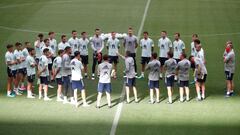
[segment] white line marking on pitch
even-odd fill
[[[121,95],[120,102],[117,107],[116,113],[115,114],[112,126],[110,133],[110,135],[115,135],[116,131],[118,125],[122,110],[123,106],[123,102],[125,94],[125,85],[123,85],[123,87]],[[143,28],[146,18],[148,10],[151,0],[148,0],[146,4],[143,16],[141,22],[138,32],[137,37],[140,38],[141,33],[143,29]]]

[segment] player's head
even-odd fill
[[[195,39],[194,41],[194,45],[197,51],[200,51],[201,49],[201,41],[199,39]]]
[[[114,32],[111,32],[111,36],[114,40],[116,36],[116,32],[112,31]]]
[[[63,43],[67,42],[67,38],[66,35],[62,35],[61,38],[61,39]]]
[[[49,39],[44,39],[44,42],[47,47],[51,44],[50,43]]]
[[[133,35],[133,29],[134,28],[130,27],[128,29],[128,35],[131,36]]]
[[[35,54],[35,49],[31,47],[29,48],[28,49],[28,53],[32,56],[36,55]]]
[[[167,31],[161,31],[161,37],[164,38],[167,36]]]
[[[143,31],[143,36],[146,40],[148,37],[148,32],[146,31],[144,33]]]
[[[174,52],[170,51],[167,53],[168,57],[169,58],[173,58],[173,53]]]
[[[39,33],[38,36],[38,41],[39,39],[42,43],[44,35],[41,33]]]
[[[95,35],[98,36],[102,33],[101,32],[99,28],[96,28],[95,31]]]
[[[187,56],[187,54],[185,53],[181,53],[180,58],[180,60],[182,60],[186,58]]]
[[[233,49],[233,45],[232,40],[231,42],[230,40],[226,42],[226,47],[229,46]]]
[[[64,50],[59,50],[58,53],[59,56],[62,57],[64,53]]]
[[[156,52],[152,53],[152,59],[157,59],[158,56]]]
[[[8,44],[6,47],[9,52],[13,52],[14,48],[12,44]]]
[[[192,37],[192,41],[196,40],[197,38],[198,40],[198,35],[197,34],[193,34]]]
[[[55,32],[52,31],[48,33],[50,39],[51,39],[55,38]]]
[[[87,33],[86,32],[82,32],[81,34],[82,38],[85,38],[83,39],[87,38]]]
[[[108,55],[106,54],[103,55],[103,60],[106,61],[110,60],[109,59]]]
[[[70,46],[66,46],[68,47],[64,47],[66,48],[64,49],[66,54],[70,54],[69,55],[73,52],[72,51]]]
[[[194,56],[190,56],[189,59],[189,60],[193,65],[194,61]]]
[[[24,45],[26,48],[30,48],[31,47],[31,43],[27,41],[27,42],[24,43]]]
[[[180,33],[178,32],[177,31],[174,35],[175,40],[176,40],[180,39]]]
[[[75,38],[77,37],[77,31],[76,30],[72,30],[72,37]]]
[[[16,49],[18,50],[22,50],[22,44],[20,42],[16,42],[15,45]]]
[[[50,49],[46,48],[43,50],[43,54],[46,56],[50,55],[49,54],[49,50]]]
[[[126,57],[130,57],[131,52],[130,51],[126,51],[125,55]]]
[[[80,58],[80,52],[79,51],[75,51],[74,53],[74,57],[79,60],[80,60],[81,56]]]

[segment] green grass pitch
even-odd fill
[[[240,135],[240,121],[239,70],[240,36],[240,17],[239,19],[240,3],[238,0],[151,0],[144,25],[143,30],[149,32],[156,45],[161,30],[167,30],[172,40],[174,32],[180,32],[189,52],[192,33],[198,33],[205,49],[208,73],[206,88],[207,99],[202,102],[198,102],[193,99],[188,103],[180,103],[176,102],[171,105],[166,104],[166,89],[162,80],[160,88],[161,96],[165,99],[159,104],[150,105],[148,102],[149,97],[147,83],[147,78],[141,80],[137,80],[137,87],[141,101],[139,104],[124,104],[121,113],[116,132],[117,135],[185,135]],[[14,98],[6,98],[6,67],[4,63],[5,45],[9,43],[29,41],[33,43],[39,30],[44,32],[53,31],[59,33],[56,38],[59,42],[61,33],[67,33],[69,37],[71,30],[76,29],[79,33],[86,30],[91,36],[97,26],[104,32],[116,31],[122,33],[127,32],[127,27],[132,26],[135,30],[136,36],[140,26],[147,0],[40,0],[0,0],[0,63],[0,135],[65,135],[69,134],[88,135],[104,135],[109,134],[112,126],[123,86],[123,79],[120,77],[112,82],[113,86],[112,100],[115,106],[111,109],[104,107],[99,110],[95,108],[97,81],[85,80],[88,98],[91,103],[91,107],[87,108],[75,108],[70,105],[66,105],[53,101],[47,103],[41,100],[35,99],[26,99],[25,95]],[[223,69],[223,60],[222,55],[224,48],[224,43],[228,40],[232,40],[234,44],[236,56],[236,74],[234,75],[236,96],[228,99],[224,99],[225,79]],[[119,69],[118,75],[122,76],[123,64],[122,60],[118,67]],[[55,99],[56,93],[56,89],[50,89],[50,95]],[[138,51],[138,71],[140,71],[140,48]],[[191,97],[195,98],[195,89],[191,85]],[[175,86],[174,95],[175,99],[178,95],[178,90]],[[104,97],[101,104],[105,104],[106,102]],[[156,46],[154,51],[159,52]],[[35,91],[37,94],[37,89],[35,86]]]

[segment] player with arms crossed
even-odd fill
[[[70,64],[71,66],[71,75],[72,85],[72,89],[74,92],[74,97],[75,105],[77,108],[79,104],[78,103],[78,98],[77,91],[79,90],[81,91],[81,95],[83,102],[83,107],[87,107],[89,106],[86,101],[86,95],[85,90],[84,86],[85,87],[82,78],[83,80],[82,74],[82,70],[84,69],[81,60],[80,62],[81,56],[80,58],[80,53],[79,51],[75,51],[74,54],[75,58],[73,60],[72,59]]]
[[[47,58],[50,53],[48,48],[45,48],[43,51],[43,55],[40,57],[38,67],[38,77],[40,77],[39,92],[39,99],[43,98],[42,97],[42,89],[44,89],[44,101],[50,101],[51,99],[47,96],[48,92],[49,76],[48,62],[48,58]]]
[[[165,76],[165,82],[167,87],[168,95],[168,102],[166,103],[171,104],[173,103],[172,98],[173,93],[174,79],[175,74],[177,65],[177,63],[175,59],[173,59],[173,54],[170,50],[168,53],[168,58],[169,58],[166,62],[165,60],[164,67],[166,71]]]
[[[74,53],[77,51],[79,51],[79,39],[77,37],[77,31],[76,30],[72,30],[72,36],[68,41],[69,44],[72,50],[71,59],[75,58]]]
[[[134,65],[135,73],[137,72],[136,57],[135,59],[136,55],[136,48],[138,47],[138,43],[137,38],[134,34],[133,36],[133,28],[129,27],[131,28],[128,28],[128,34],[125,38],[124,36],[123,43],[123,45],[125,49],[125,52],[129,51],[130,52],[129,56],[133,58],[134,62]]]
[[[101,32],[100,29],[95,29],[95,34],[93,38],[92,38],[90,42],[91,42],[91,46],[93,50],[93,58],[92,73],[92,80],[96,79],[95,78],[95,70],[97,62],[99,65],[102,61],[102,51],[104,47],[104,41],[100,36]]]
[[[118,55],[125,60],[125,71],[126,75],[125,86],[127,101],[126,102],[128,105],[130,102],[130,88],[134,89],[133,90],[134,97],[135,99],[135,103],[138,103],[139,101],[137,95],[136,83],[135,74],[136,74],[135,71],[134,60],[132,56],[131,58],[131,53],[130,51],[126,51],[126,55],[124,56],[122,56],[119,52]]]
[[[235,68],[235,55],[232,44],[228,43],[227,43],[224,55],[224,68],[226,76],[226,82],[227,88],[226,97],[229,97],[233,95],[234,91],[233,92],[234,87],[233,76],[234,76]]]
[[[158,41],[158,46],[160,49],[159,55],[160,54],[159,60],[161,64],[161,68],[160,79],[164,78],[163,77],[163,69],[164,69],[163,67],[166,60],[168,60],[168,55],[166,54],[170,51],[172,51],[172,44],[171,40],[167,37],[167,33],[166,31],[162,31],[161,33],[161,37]]]
[[[57,92],[57,102],[59,102],[63,101],[61,97],[62,93],[63,78],[62,77],[62,58],[64,54],[64,50],[59,50],[58,52],[58,56],[54,59],[53,64],[53,78],[56,79],[57,85],[58,85]]]
[[[182,53],[180,56],[180,61],[177,66],[177,73],[179,80],[179,88],[180,98],[180,102],[184,102],[184,98],[183,96],[185,91],[186,97],[186,101],[188,102],[190,100],[189,93],[190,93],[189,90],[189,72],[191,65],[190,61],[187,58],[186,60],[187,56],[185,53]]]
[[[15,97],[15,95],[11,89],[12,82],[15,82],[16,80],[16,66],[17,62],[14,58],[14,54],[13,53],[14,49],[13,45],[9,44],[8,46],[7,44],[7,51],[5,55],[5,60],[7,67],[8,80],[7,83],[7,97]]]
[[[154,44],[152,39],[148,37],[148,32],[144,31],[146,32],[143,32],[143,34],[144,38],[140,40],[140,46],[142,50],[141,60],[142,68],[141,76],[138,78],[144,78],[144,75],[145,65],[148,64],[151,58],[151,55],[154,48]]]
[[[108,55],[105,54],[103,57],[104,62],[99,65],[98,66],[98,71],[100,75],[99,80],[98,86],[98,90],[97,103],[96,108],[100,108],[100,103],[102,95],[105,90],[106,93],[107,101],[109,109],[110,107],[111,109],[111,96],[110,94],[112,89],[111,86],[111,77],[112,63],[111,65],[108,61]]]
[[[36,71],[37,64],[34,58],[35,56],[35,49],[33,48],[28,48],[28,54],[29,54],[26,58],[27,74],[27,78],[28,82],[27,87],[27,98],[35,98],[34,94],[33,93],[33,84],[35,79]]]
[[[153,104],[155,102],[153,98],[154,94],[154,88],[156,92],[156,103],[159,103],[160,102],[159,95],[160,97],[159,84],[159,77],[161,64],[157,59],[157,53],[153,53],[152,55],[152,59],[147,65],[146,70],[147,70],[151,71],[149,73],[148,79],[149,79],[148,83],[150,91],[150,103]]]
[[[205,65],[202,59],[197,57],[190,56],[190,58],[189,59],[191,63],[195,64],[195,69],[194,76],[196,79],[196,88],[197,96],[197,100],[200,101],[204,99],[205,99],[205,84],[207,77],[207,70]]]
[[[57,42],[55,38],[55,32],[50,32],[48,33],[49,39],[50,44],[49,42],[51,48],[53,52],[52,61],[54,61],[54,60],[57,56]]]
[[[89,40],[87,38],[87,34],[86,32],[82,32],[81,34],[81,38],[79,40],[79,48],[81,59],[81,61],[84,67],[84,77],[87,78],[88,76],[88,62],[89,64],[88,59],[88,50]]]
[[[117,69],[118,57],[117,53],[119,48],[120,48],[120,42],[116,37],[116,32],[112,32],[111,35],[112,36],[108,39],[106,47],[107,47],[108,51],[109,59],[109,63],[112,63],[110,64],[114,63],[114,67],[112,71],[111,76],[115,78],[116,80],[117,75],[116,77]]]

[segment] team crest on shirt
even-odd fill
[[[164,45],[162,43],[161,48],[164,49]]]
[[[115,45],[113,43],[112,45],[112,49],[115,49]]]
[[[130,41],[128,42],[129,46],[132,46],[132,42]]]
[[[74,44],[74,47],[77,48],[77,44]]]
[[[143,48],[146,49],[147,47],[147,45],[143,45]]]

